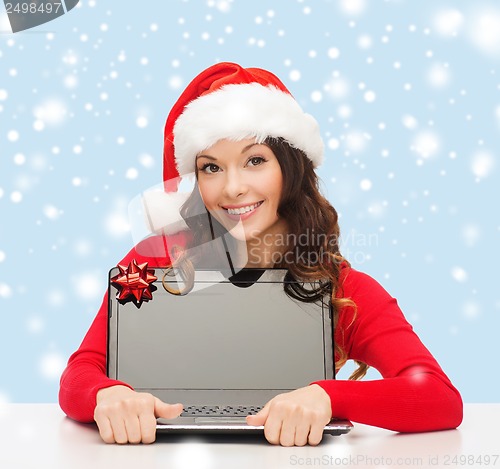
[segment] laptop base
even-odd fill
[[[249,426],[244,418],[225,419],[223,418],[197,417],[195,418],[181,418],[169,420],[165,419],[157,419],[157,432],[164,433],[203,433],[220,434],[229,433],[252,434],[264,434],[264,426]],[[347,420],[332,420],[324,429],[323,434],[340,435],[348,433],[353,427],[352,423]]]

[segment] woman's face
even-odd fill
[[[282,172],[278,161],[272,150],[267,145],[255,143],[255,139],[247,139],[239,141],[221,140],[196,156],[196,161],[198,184],[201,196],[209,212],[237,239],[249,241],[269,233],[273,234],[283,232],[284,223],[277,214],[282,190]]]

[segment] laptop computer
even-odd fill
[[[185,294],[175,294],[167,287],[172,269],[155,268],[150,270],[157,280],[151,282],[151,298],[141,302],[119,299],[121,288],[112,280],[120,272],[117,268],[110,270],[107,371],[109,377],[129,383],[136,391],[148,392],[169,403],[183,402],[184,410],[178,419],[157,419],[157,431],[178,433],[189,432],[223,433],[228,432],[263,433],[263,426],[249,426],[244,416],[258,412],[273,396],[306,386],[314,380],[334,379],[333,346],[333,329],[329,302],[322,299],[312,304],[294,299],[284,291],[284,283],[289,282],[284,269],[244,269],[228,279],[217,270],[196,270],[191,290]],[[347,433],[352,427],[351,421],[333,420],[324,428],[324,433],[336,435]]]

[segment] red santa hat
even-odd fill
[[[223,62],[209,67],[192,80],[173,107],[167,119],[164,132],[163,175],[165,194],[146,201],[150,229],[157,232],[172,233],[186,227],[180,218],[178,210],[187,196],[176,192],[181,177],[195,171],[195,158],[198,153],[208,148],[221,139],[229,139],[237,141],[247,138],[255,138],[260,144],[268,137],[281,137],[292,146],[303,151],[316,168],[323,162],[323,143],[317,122],[312,116],[304,112],[280,79],[270,72],[259,68],[244,68],[234,63]]]

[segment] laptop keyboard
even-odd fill
[[[255,406],[220,406],[216,405],[212,406],[207,405],[203,406],[192,405],[184,408],[181,417],[214,416],[243,416],[256,414],[263,407]]]

